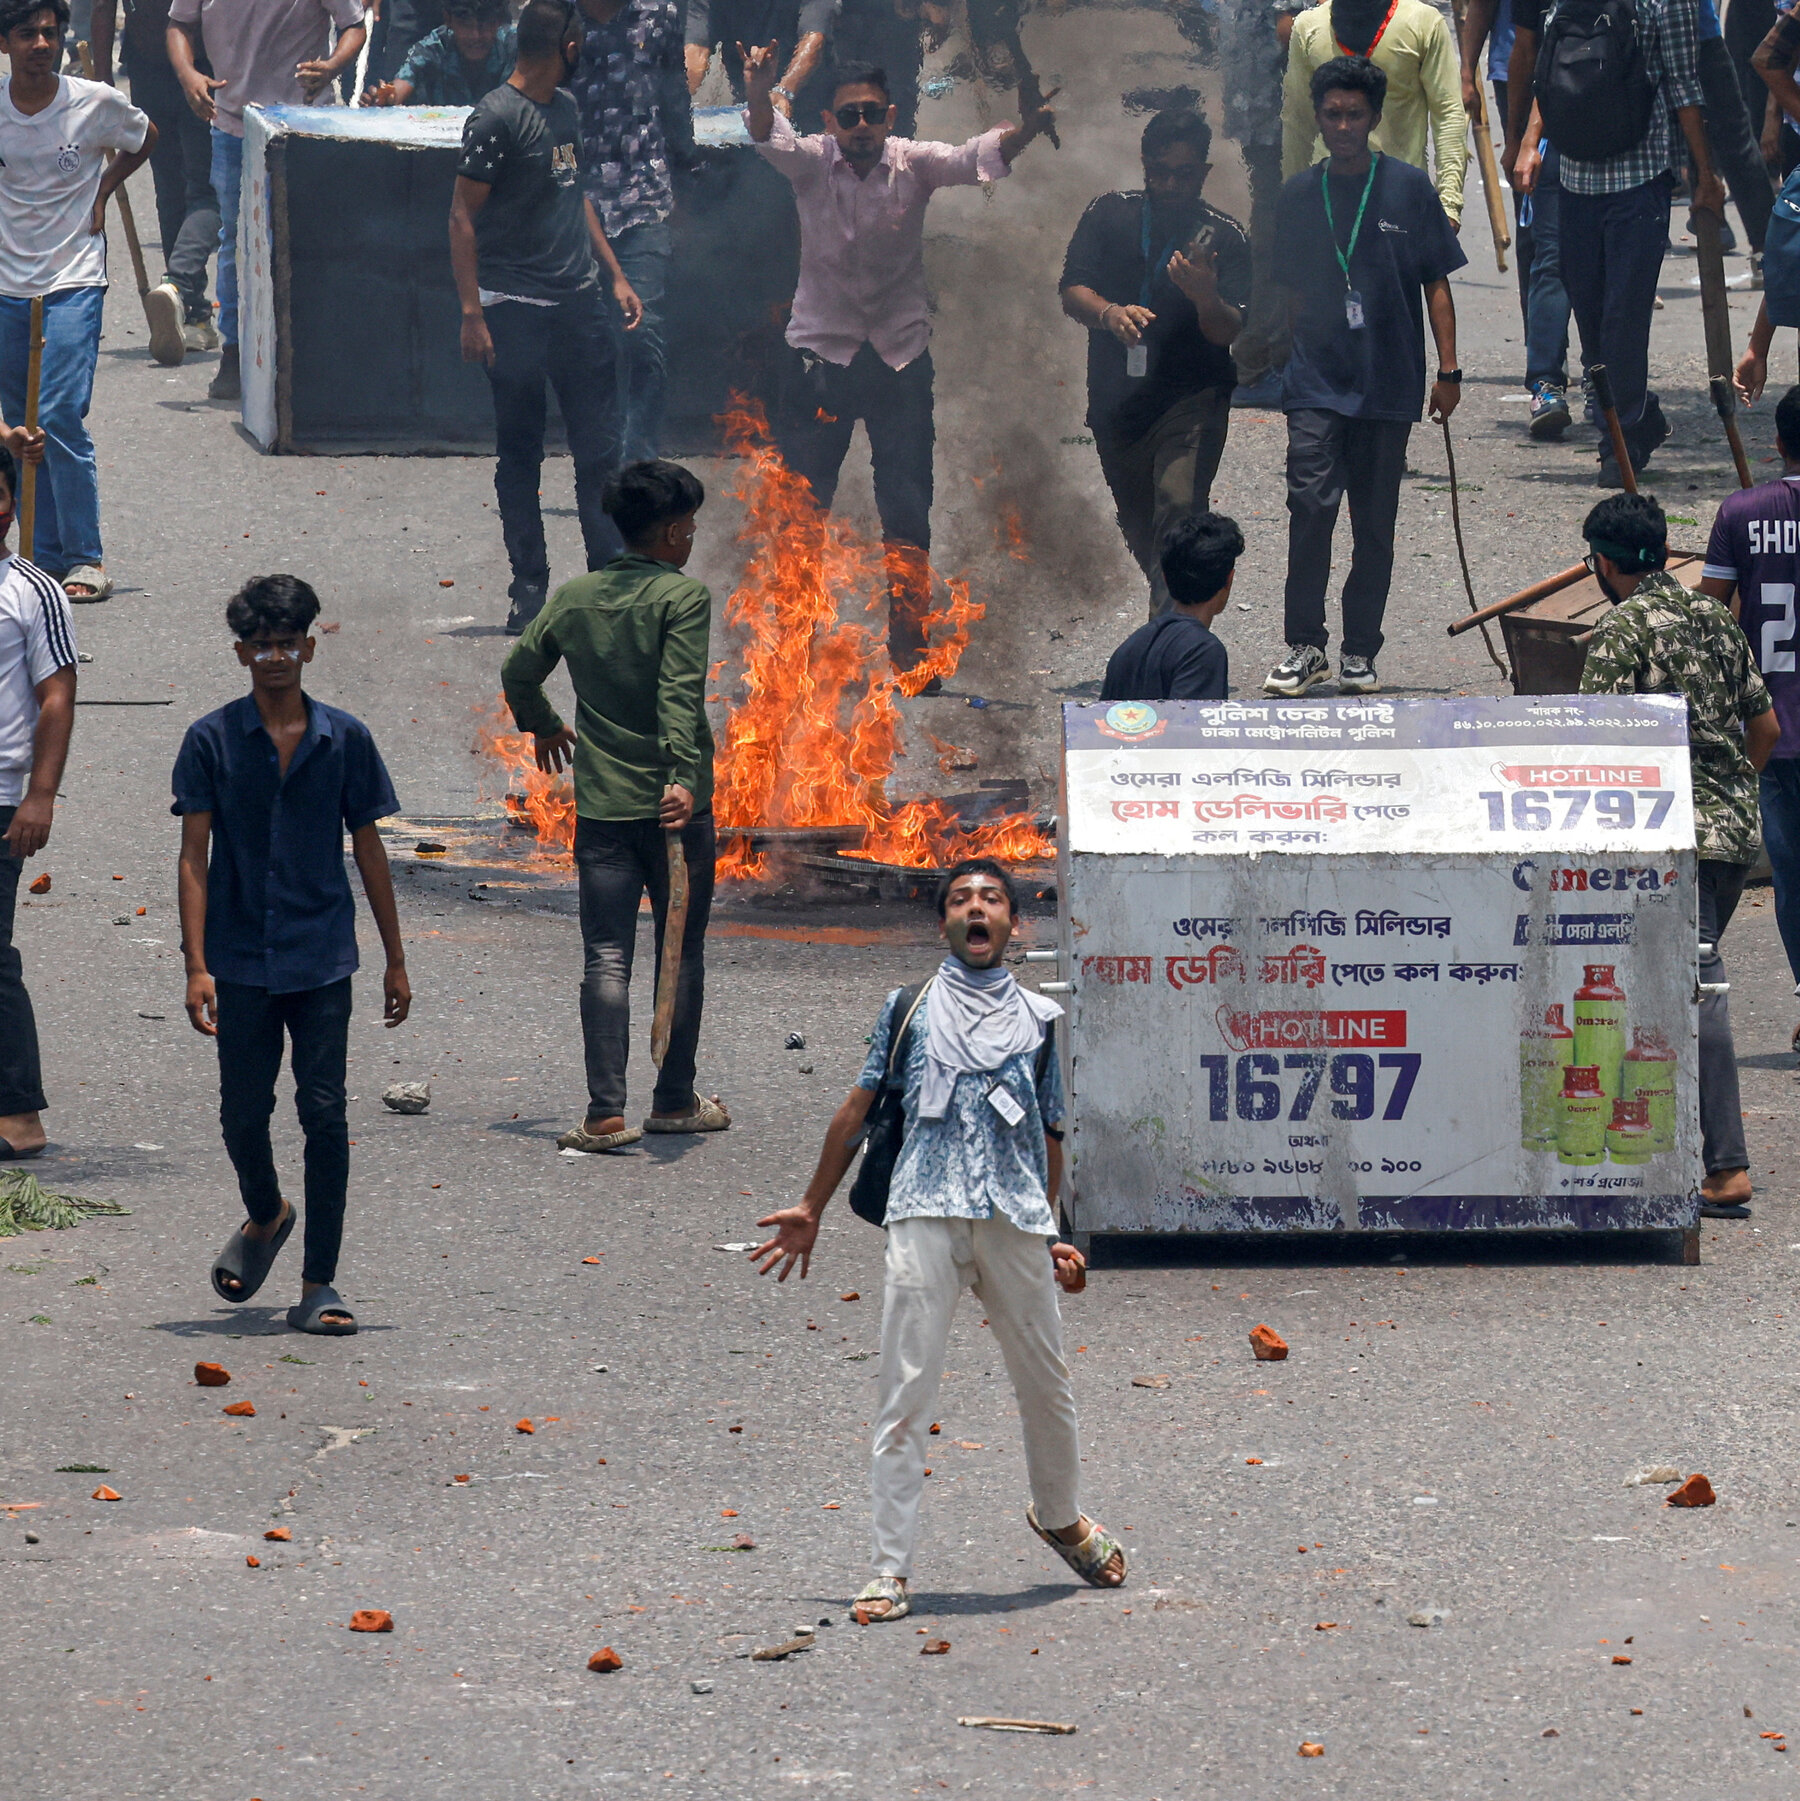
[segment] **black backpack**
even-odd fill
[[[916,1014],[930,985],[930,981],[901,989],[894,1012],[900,1023],[891,1041],[883,1080],[865,1122],[862,1159],[848,1197],[853,1212],[877,1227],[885,1227],[891,1178],[906,1136],[903,1103],[907,1047]],[[1034,1084],[1041,1084],[1053,1049],[1054,1024],[1048,1025],[1034,1064]]]
[[[1659,94],[1646,66],[1633,0],[1560,0],[1545,25],[1536,65],[1534,86],[1546,136],[1564,156],[1592,162],[1629,151],[1645,138]]]

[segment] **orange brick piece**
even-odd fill
[[[1320,1743],[1309,1741],[1303,1741],[1298,1748],[1298,1755],[1302,1757],[1322,1757],[1325,1753],[1325,1747]]]
[[[254,1569],[260,1567],[260,1559],[253,1555],[247,1555],[245,1560],[247,1567]]]
[[[1697,1472],[1688,1477],[1683,1484],[1668,1495],[1665,1505],[1684,1507],[1702,1507],[1715,1505],[1716,1495],[1707,1477]]]
[[[100,1485],[93,1493],[91,1498],[98,1501],[114,1502],[122,1499],[121,1493],[106,1485]]]
[[[263,1535],[265,1540],[273,1542],[291,1542],[292,1534],[289,1528],[282,1526],[267,1530]]]
[[[256,1410],[253,1403],[247,1400],[226,1405],[222,1410],[225,1415],[248,1418],[255,1416]]]
[[[353,1612],[348,1629],[354,1632],[373,1633],[392,1632],[394,1624],[391,1613],[385,1610],[373,1609],[360,1609]]]
[[[623,1660],[613,1647],[607,1646],[596,1652],[590,1658],[587,1666],[590,1671],[601,1673],[612,1673],[622,1668]]]
[[[194,1380],[198,1386],[213,1387],[228,1385],[231,1380],[230,1373],[220,1364],[213,1362],[197,1362],[194,1367]]]
[[[516,1422],[515,1430],[520,1433],[529,1435],[535,1432],[534,1426],[529,1418],[523,1418]]]
[[[1614,1665],[1631,1665],[1633,1661],[1631,1656],[1623,1654],[1614,1654],[1611,1660]]]
[[[1289,1354],[1289,1348],[1285,1340],[1265,1324],[1258,1324],[1248,1335],[1255,1358],[1260,1361],[1276,1361],[1285,1360]]]
[[[44,873],[29,884],[29,892],[33,894],[41,894],[49,892],[52,886],[52,879],[50,873]]]

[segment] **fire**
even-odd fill
[[[720,832],[719,879],[752,881],[766,874],[767,856],[754,850],[749,833],[757,827],[863,826],[862,845],[848,856],[925,869],[976,854],[1016,861],[1046,858],[1053,846],[1026,813],[964,829],[951,809],[933,798],[893,805],[885,785],[905,745],[897,695],[915,696],[933,677],[952,677],[985,606],[971,599],[967,579],[935,575],[921,551],[873,542],[816,506],[804,481],[788,470],[775,448],[761,406],[740,399],[724,420],[727,444],[742,459],[735,494],[746,506],[738,541],[750,551],[745,574],[726,606],[725,619],[745,634],[740,698],[729,703],[716,751],[714,809]],[[541,846],[567,848],[573,841],[574,807],[566,782],[537,771],[527,739],[492,723],[483,727],[476,746],[509,767],[514,778],[508,804],[535,827]],[[885,614],[890,581],[942,599],[923,619],[929,645],[922,661],[896,677],[886,651]],[[1022,529],[1014,512],[1003,524],[1011,555],[1025,558]],[[859,596],[871,622],[839,620],[839,601]]]
[[[573,787],[568,778],[539,771],[530,737],[510,729],[510,715],[502,698],[492,718],[478,718],[473,751],[498,763],[510,776],[504,802],[513,816],[532,825],[541,849],[572,851],[576,815]]]

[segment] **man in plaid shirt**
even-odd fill
[[[1561,156],[1561,249],[1564,281],[1589,359],[1606,365],[1632,466],[1638,471],[1672,430],[1648,384],[1648,347],[1658,276],[1668,237],[1670,204],[1682,139],[1697,173],[1693,205],[1722,214],[1726,194],[1712,163],[1704,126],[1698,50],[1699,0],[1636,0],[1637,28],[1647,71],[1658,92],[1644,136],[1632,149],[1599,161]],[[1544,27],[1563,0],[1515,0],[1516,37],[1508,75],[1516,93],[1529,93]],[[1517,173],[1519,188],[1528,192],[1542,126],[1534,104]],[[1599,486],[1616,489],[1625,485],[1609,440],[1602,438]]]

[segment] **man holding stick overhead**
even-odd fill
[[[85,421],[91,400],[107,281],[105,222],[106,203],[155,148],[156,132],[145,114],[108,85],[57,74],[68,0],[44,4],[0,0],[0,38],[11,64],[11,76],[0,88],[0,411],[13,420],[25,420],[34,299],[42,299],[43,338],[38,423],[45,435],[45,457],[36,490],[34,561],[62,583],[71,601],[104,601],[113,590],[103,564],[95,451]]]
[[[702,1098],[692,1086],[704,997],[704,946],[714,882],[713,741],[704,706],[712,601],[706,586],[681,573],[691,554],[704,488],[687,469],[664,460],[628,463],[608,485],[603,504],[627,545],[623,556],[560,587],[511,651],[501,671],[506,700],[520,729],[533,733],[539,769],[556,772],[573,762],[577,818],[575,848],[585,965],[580,999],[589,1099],[584,1121],[557,1140],[561,1148],[594,1153],[619,1151],[652,1133],[693,1133],[727,1129],[731,1118],[717,1096]],[[625,1123],[630,985],[641,897],[650,893],[660,971],[676,861],[685,862],[688,892],[669,1030],[650,1115],[641,1128]],[[544,679],[566,658],[576,696],[576,727],[566,726],[543,691]]]

